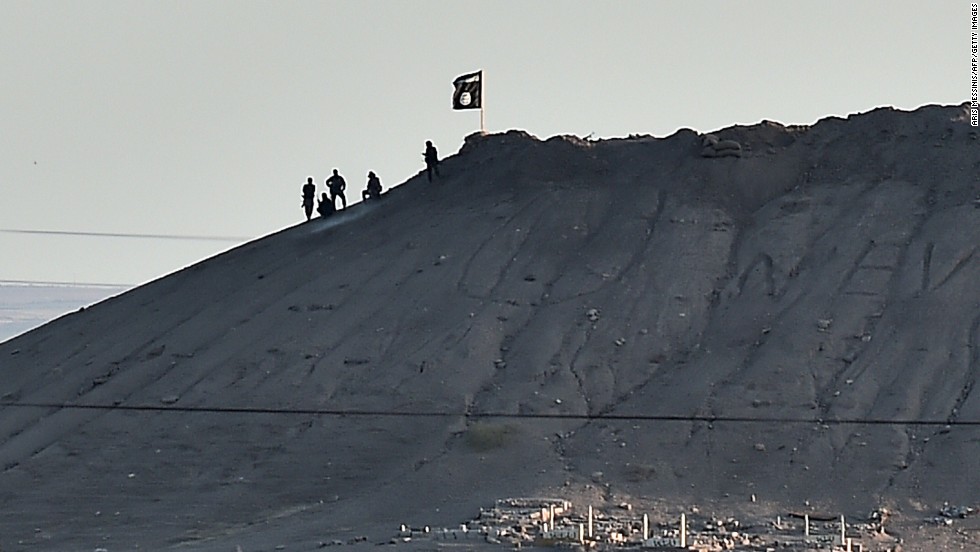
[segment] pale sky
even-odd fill
[[[28,231],[252,239],[303,221],[299,188],[312,175],[320,190],[333,167],[348,180],[348,199],[359,198],[368,170],[376,171],[387,189],[421,170],[424,141],[431,138],[443,156],[457,152],[465,136],[479,129],[479,111],[451,111],[452,80],[461,74],[484,69],[487,130],[523,129],[543,139],[560,133],[615,138],[632,134],[669,135],[682,126],[704,131],[767,119],[789,124],[809,124],[829,115],[846,115],[886,105],[903,109],[967,101],[970,93],[970,1],[743,1],[414,1],[87,0],[68,1],[0,0],[0,279],[135,285],[146,282],[241,242],[24,233]]]

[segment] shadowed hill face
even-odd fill
[[[980,403],[973,392],[980,348],[980,231],[975,134],[958,107],[931,107],[908,113],[885,110],[790,130],[771,123],[720,130],[718,137],[741,142],[742,158],[701,158],[701,136],[684,130],[667,139],[639,138],[591,142],[562,137],[541,141],[520,132],[470,137],[433,184],[418,177],[367,204],[253,242],[0,345],[0,398],[9,405],[0,409],[0,548],[22,541],[62,549],[90,546],[225,550],[240,542],[309,544],[362,534],[384,541],[399,523],[454,525],[503,495],[536,495],[641,500],[734,507],[752,495],[777,512],[809,502],[827,510],[864,514],[875,506],[969,502],[980,481],[978,428],[954,422],[980,420]],[[952,426],[870,423],[890,420],[933,420]],[[56,408],[65,403],[152,410]]]

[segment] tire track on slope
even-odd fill
[[[27,459],[35,457],[70,433],[107,415],[107,412],[98,412],[72,413],[60,408],[50,410],[24,423],[19,429],[12,429],[0,447],[0,467],[6,472]],[[158,336],[144,342],[120,360],[112,362],[110,372],[103,382],[93,385],[83,392],[76,393],[76,399],[86,397],[94,391],[104,392],[112,386],[116,376],[139,380],[139,374],[134,373],[138,365],[123,368],[140,356],[148,357],[147,349],[152,345],[165,340]],[[122,402],[146,387],[137,380],[131,384],[127,393],[123,393],[121,399],[118,394],[114,400]],[[169,326],[166,335],[196,316],[208,307],[201,307],[188,317]],[[159,377],[169,373],[174,365],[170,364]],[[71,383],[59,382],[61,387],[69,387]],[[72,381],[87,379],[87,375]],[[156,357],[144,358],[143,363]],[[3,420],[10,420],[9,416]]]
[[[976,315],[969,326],[968,343],[969,356],[967,361],[966,380],[959,394],[956,399],[947,419],[950,423],[957,422],[963,406],[971,395],[976,384],[977,373],[980,371],[980,335],[980,315]]]
[[[400,365],[405,359],[413,357],[440,338],[436,334],[416,343],[413,349],[407,354],[399,354],[397,359],[391,359],[391,351],[403,326],[405,318],[415,313],[416,309],[408,309],[401,311],[403,314],[398,321],[383,316],[391,308],[391,304],[383,304],[368,312],[361,312],[358,321],[345,320],[344,331],[340,333],[331,333],[332,338],[316,346],[315,362],[311,366],[304,377],[305,382],[313,379],[315,374],[324,364],[331,353],[344,344],[350,342],[357,336],[364,334],[370,320],[389,320],[384,333],[392,337],[377,352],[374,360],[377,364],[395,366]],[[383,266],[363,280],[365,286],[381,278],[391,270],[391,266]],[[351,301],[355,301],[357,294],[350,293],[332,309],[332,316],[341,316],[337,313]],[[409,270],[398,281],[394,286],[401,287],[415,278],[416,272]],[[340,371],[333,380],[339,381],[350,372]],[[472,324],[467,326],[466,334],[472,329]],[[337,391],[335,387],[328,399]]]
[[[922,266],[921,291],[925,291],[929,289],[930,280],[931,262],[935,244],[930,241],[926,245],[923,257]]]
[[[479,301],[481,305],[488,301],[495,304],[500,303],[467,292],[465,285],[466,274],[470,271],[472,263],[480,253],[494,238],[495,233],[508,225],[524,211],[533,207],[538,198],[535,198],[523,209],[513,214],[505,221],[497,226],[497,230],[481,243],[474,253],[465,261],[461,262],[460,276],[456,279],[454,287],[459,296],[468,299]],[[393,358],[392,348],[397,340],[393,339],[379,352],[379,362],[386,362],[392,366],[403,364],[405,360],[418,356],[421,351],[425,350],[438,340],[446,341],[444,336],[433,334],[429,337],[416,343],[407,355],[396,351],[394,355],[398,358]],[[392,324],[388,333],[398,335],[400,328],[404,326],[404,320],[415,313],[415,309],[402,309],[399,321]],[[466,319],[465,329],[452,342],[449,348],[456,347],[470,335],[474,327],[474,319]],[[409,270],[394,286],[403,288],[418,274],[419,270]],[[423,359],[420,366],[424,370],[427,360]],[[405,379],[411,379],[418,374],[412,374]],[[461,214],[470,215],[471,210]]]
[[[50,393],[52,385],[55,387],[54,392],[69,393],[72,388],[82,394],[81,388],[85,387],[84,380],[90,379],[88,375],[92,370],[85,370],[94,362],[95,352],[90,352],[87,360],[73,360],[89,348],[92,340],[86,340],[83,344],[66,356],[52,368],[48,375],[56,371],[72,370],[78,373],[78,377],[72,378],[60,377],[53,381],[41,379],[29,380],[32,385],[21,387],[11,393],[24,397],[44,390]],[[117,372],[120,366],[130,362],[158,342],[158,338],[154,337],[144,341],[124,355],[122,359],[110,362],[110,376]],[[125,326],[124,331],[129,330],[120,338],[113,339],[111,343],[128,342],[127,335],[139,335],[138,325],[130,324]],[[201,306],[191,312],[186,318],[192,318],[209,307]],[[165,332],[169,331],[183,323],[182,319],[165,328]],[[107,352],[111,352],[113,345],[109,344]]]
[[[922,213],[914,216],[915,221],[904,244],[899,243],[899,253],[894,270],[888,284],[888,293],[885,299],[886,304],[901,293],[898,275],[904,271],[911,272],[912,268],[909,264],[910,247],[923,235],[923,230],[935,211],[935,186],[926,191],[924,199],[926,210]],[[913,470],[909,470],[916,461],[924,446],[924,442],[915,439],[914,428],[908,427],[904,429],[907,446],[903,463],[895,467],[884,488],[889,489],[895,485],[898,477],[903,473],[908,473],[911,487],[917,488],[921,485]],[[930,241],[926,245],[922,262],[922,292],[927,289],[932,276],[932,260],[934,252],[934,243]],[[868,331],[874,333],[881,318],[867,318],[870,326]],[[844,447],[849,446],[854,437],[850,436],[846,441]],[[893,328],[891,333],[896,335],[897,329]],[[855,378],[866,371],[865,367]],[[968,396],[969,391],[964,389]],[[869,408],[868,412],[875,411]],[[842,453],[837,451],[838,456]]]
[[[108,413],[93,412],[82,415],[65,413],[64,409],[53,409],[33,420],[30,427],[23,427],[19,430],[14,430],[0,448],[0,465],[6,471],[21,463],[27,458],[33,458],[60,440],[65,435],[104,416]],[[224,300],[217,298],[206,306],[202,306],[169,326],[158,336],[146,341],[120,360],[112,362],[108,373],[98,377],[105,380],[93,385],[83,393],[79,392],[78,397],[83,398],[97,388],[109,389],[114,377],[124,365],[134,361],[137,357],[142,356],[151,345],[167,341],[167,337],[175,333],[182,326],[194,320],[215,303],[221,303],[238,291],[235,286],[217,286],[221,290],[227,290],[224,294]],[[177,366],[177,362],[172,362],[156,375],[135,383],[129,387],[130,391],[116,396],[115,401],[124,402],[140,391],[166,378]],[[182,389],[178,396],[182,396],[212,374],[213,367],[203,367],[198,370],[200,376]],[[253,308],[236,327],[250,320],[257,314],[269,308],[274,301]],[[42,430],[47,425],[57,425],[57,430]],[[69,418],[71,423],[58,423],[60,418]],[[278,259],[273,266],[283,266],[284,262]],[[132,378],[141,379],[127,373]],[[28,455],[24,450],[31,450]],[[144,362],[151,359],[145,357]],[[16,453],[19,448],[21,454]]]
[[[834,290],[833,297],[844,297],[846,291],[851,284],[853,279],[867,258],[875,248],[877,244],[872,239],[863,248],[849,269],[845,272],[845,276]],[[833,371],[823,388],[827,390],[838,387],[842,377],[858,359],[867,347],[862,340],[862,345],[858,345],[856,350],[847,354],[848,361],[844,360],[838,368]],[[818,387],[819,376],[814,370],[813,364],[809,364],[811,380],[813,384],[812,391],[814,401],[818,406],[822,419],[828,416],[831,405],[827,393],[833,392],[823,390]],[[896,268],[892,267],[888,282],[895,281]],[[865,330],[873,333],[875,322],[870,322],[870,328],[866,323]],[[875,293],[882,298],[879,302],[884,302],[887,295]],[[875,319],[864,316],[867,322]],[[901,252],[896,262],[900,263]]]
[[[463,264],[463,269],[455,287],[459,293],[469,298],[481,300],[488,300],[500,283],[513,261],[513,255],[509,255],[508,260],[500,270],[494,283],[490,287],[484,296],[469,290],[466,282],[470,279],[470,275],[473,271],[473,266],[484,251],[494,242],[499,239],[498,235],[511,225],[518,217],[522,217],[525,213],[533,209],[539,209],[538,202],[549,192],[541,191],[530,198],[525,205],[509,216],[492,231],[484,241],[480,244]],[[523,237],[525,242],[530,235],[529,231]]]
[[[34,437],[33,445],[29,439],[26,443],[15,442],[13,438],[9,438],[0,449],[0,456],[9,448],[15,446],[26,447],[31,450],[30,454],[14,460],[0,458],[0,465],[4,465],[5,471],[29,458],[34,458],[59,441],[66,435],[111,414],[111,411],[75,413],[60,408],[51,410],[33,423],[31,427],[24,430],[25,435],[29,432],[47,434],[46,438],[31,436],[23,439]],[[96,390],[101,394],[107,394],[109,389],[115,388],[125,383],[124,391],[113,395],[113,403],[122,404],[155,383],[168,376],[179,365],[175,360],[153,377],[153,373],[136,373],[136,365],[116,379],[110,380],[93,387],[78,397],[83,399]],[[43,430],[45,425],[56,425],[58,429],[49,433]],[[147,344],[126,357],[121,363],[128,360],[138,352],[144,350]],[[160,355],[156,355],[151,358],[144,358],[142,362],[147,362]],[[188,355],[179,355],[183,358],[194,357],[192,353]],[[61,418],[68,418],[67,422],[58,423]],[[179,396],[187,393],[185,389]],[[157,340],[150,340],[151,345]],[[211,375],[209,371],[205,376]],[[192,388],[193,384],[187,388]]]
[[[627,277],[633,276],[638,272],[641,263],[651,249],[655,238],[658,235],[656,231],[666,210],[667,197],[665,192],[657,190],[656,207],[652,216],[648,218],[645,238],[623,270],[617,280],[620,284],[624,284]],[[601,414],[609,413],[624,403],[638,390],[650,383],[656,374],[655,370],[637,383],[629,387],[618,395],[612,397],[608,404],[597,412]],[[632,301],[624,319],[627,322],[636,319],[636,312],[640,308],[639,301]],[[613,381],[613,390],[618,389],[618,380],[616,371],[610,368]],[[635,347],[630,339],[630,351]],[[571,363],[570,368],[574,370],[576,363]]]
[[[316,360],[308,368],[304,377],[307,381],[313,378],[319,367],[323,365],[330,353],[359,335],[364,335],[369,321],[380,319],[388,322],[383,325],[388,336],[397,336],[405,318],[416,310],[402,310],[403,315],[396,319],[386,318],[380,316],[390,308],[391,304],[384,304],[366,313],[359,309],[353,309],[360,316],[354,321],[344,319],[343,332],[339,333],[329,332],[330,339],[314,346]],[[340,317],[342,312],[350,311],[349,306],[357,303],[365,289],[370,289],[372,285],[381,290],[386,290],[393,287],[402,289],[413,280],[418,273],[422,272],[417,253],[414,257],[398,256],[394,259],[401,267],[402,274],[394,279],[392,285],[385,285],[384,281],[393,271],[398,270],[399,266],[380,264],[377,269],[362,278],[358,277],[360,292],[348,291],[336,301],[328,305],[331,317]],[[304,280],[302,285],[295,288],[292,295],[306,296],[314,295],[307,290],[323,286],[320,280]],[[397,338],[391,337],[376,353],[378,362],[384,362]],[[425,348],[437,338],[433,337],[417,344],[410,356]],[[343,249],[337,254],[351,256],[349,251]],[[418,249],[410,243],[409,249]],[[361,251],[362,257],[370,251]],[[348,288],[346,283],[341,288]],[[378,243],[386,243],[385,239]]]
[[[744,381],[747,373],[757,360],[772,333],[764,330],[759,337],[750,345],[748,351],[736,368],[720,379],[706,398],[705,405],[708,411],[713,415],[717,414],[718,393],[725,390],[739,381]],[[737,283],[738,296],[742,295],[748,279],[755,267],[761,264],[764,269],[764,275],[767,295],[775,301],[779,301],[786,292],[777,294],[774,273],[774,261],[768,253],[760,252],[753,259],[738,278]],[[803,295],[799,295],[783,306],[772,317],[772,326],[781,326],[780,321],[788,316],[803,299]]]
[[[651,218],[644,245],[634,257],[628,271],[624,270],[618,281],[622,282],[630,272],[636,270],[644,254],[648,251],[653,240],[656,236],[656,227],[666,210],[666,202],[668,198],[668,194],[662,190],[658,190],[658,196],[656,216]],[[612,412],[623,404],[639,391],[648,386],[659,376],[659,370],[648,374],[644,380],[632,386],[627,390],[613,398],[605,407],[598,411],[600,415]],[[706,318],[710,319],[719,302],[717,296],[713,296],[712,300],[709,305],[709,312]],[[628,319],[635,319],[635,313],[639,306],[636,302],[633,302],[629,311]],[[729,248],[729,257],[733,253],[736,240],[732,239]],[[689,443],[691,437],[698,432],[699,425],[695,425],[689,438]],[[583,294],[566,300],[574,299],[588,294]],[[591,421],[581,425],[584,427],[592,423]]]
[[[249,302],[249,308],[244,311],[235,324],[217,331],[219,338],[246,326],[252,322],[256,317],[278,305],[282,297],[278,296],[273,296],[263,303]],[[213,370],[220,368],[220,364],[200,363],[195,367],[192,362],[190,367],[197,375],[183,378],[184,383],[175,394],[179,398],[187,395],[202,382],[215,375]],[[175,360],[155,378],[141,385],[140,389],[146,389],[162,381],[178,369],[178,364]],[[190,354],[190,358],[201,351],[206,350],[207,344],[219,341],[215,338],[209,339],[201,338],[198,347]],[[165,335],[171,335],[175,333],[185,324],[193,323],[196,317],[191,317],[169,330]],[[238,377],[231,382],[232,386],[246,378],[248,374],[247,372],[240,372]],[[258,384],[274,376],[270,371],[265,378],[260,379]],[[227,304],[227,298],[222,301],[217,301],[216,304]],[[260,363],[250,363],[257,367]],[[188,367],[181,365],[180,370]],[[228,298],[233,294],[229,293]]]
[[[866,184],[855,196],[835,219],[835,222],[826,224],[824,229],[807,241],[806,246],[807,255],[800,260],[800,265],[805,264],[804,260],[814,252],[817,244],[821,242],[833,231],[839,228],[839,222],[849,217],[854,213],[863,209],[862,200],[876,188],[876,184]],[[774,295],[775,289],[774,262],[771,255],[760,251],[740,274],[734,269],[729,272],[729,278],[737,278],[737,288],[740,296],[752,271],[760,262],[764,264],[767,289],[770,295],[778,299],[782,297],[786,290],[778,296]],[[804,299],[802,295],[794,299],[772,318],[776,321],[782,319]],[[732,244],[732,265],[737,266],[738,251],[743,246],[740,239],[740,233],[737,233]],[[858,261],[845,277],[843,281],[838,287],[837,294],[857,270]],[[727,378],[740,377],[748,367],[747,363],[742,363],[738,370]],[[862,259],[871,246],[870,242],[858,258]],[[761,347],[765,342],[767,334],[763,334],[757,349]]]
[[[570,373],[576,382],[580,395],[587,412],[592,412],[592,408],[586,388],[585,381],[575,367],[586,348],[596,328],[593,326],[586,329],[581,341],[577,348],[571,352],[567,367]],[[564,271],[556,271],[553,277],[542,284],[542,291],[538,298],[539,304],[545,306],[556,306],[577,298],[581,295],[555,301],[551,299],[551,293],[554,286],[563,276]],[[594,244],[598,239],[598,233],[591,233],[577,249],[566,254],[560,262],[562,266],[566,266],[578,256],[578,251],[585,248],[590,244]],[[558,350],[554,352],[552,356],[553,364],[561,364],[554,359],[560,359],[563,351],[567,351],[572,347],[573,334],[565,332]],[[607,206],[598,227],[602,228],[611,223],[618,210]],[[509,332],[507,336],[518,335],[535,323],[537,318],[532,312],[516,331]],[[634,255],[630,265],[634,264],[648,244],[651,238],[652,232],[648,232],[643,244]],[[482,388],[488,391],[495,386],[494,381],[501,378],[495,373]],[[508,359],[506,354],[502,354],[501,359],[506,364]],[[586,425],[591,422],[586,422],[576,426],[576,430]],[[621,282],[624,269],[617,281]],[[657,195],[662,198],[662,192]],[[596,292],[604,288],[600,287]]]
[[[656,207],[652,217],[646,217],[645,236],[635,249],[629,260],[620,270],[615,280],[604,284],[587,294],[580,294],[550,303],[556,305],[572,300],[576,300],[603,290],[613,283],[622,285],[627,276],[635,271],[644,255],[649,250],[655,234],[655,229],[665,209],[666,198],[664,192],[658,190]],[[567,365],[569,371],[576,381],[582,398],[588,412],[592,413],[593,407],[586,385],[586,381],[578,365],[581,358],[595,333],[597,326],[593,324],[586,331],[584,337],[576,349],[572,354]],[[615,214],[624,211],[614,204],[606,208],[605,215],[602,219],[599,228],[605,228],[612,223]],[[620,402],[614,395],[606,406],[600,408],[599,412],[605,412]],[[607,366],[612,378],[612,390],[617,389],[617,380],[616,371]],[[561,276],[559,273],[546,287],[549,297],[551,289]],[[598,238],[599,232],[589,236],[585,244],[593,244]],[[562,349],[571,343],[567,334],[562,344]],[[634,301],[629,312],[633,313],[637,309]],[[627,320],[631,319],[631,315],[627,315]],[[585,427],[585,423],[578,427]],[[566,258],[572,257],[571,253]]]
[[[878,293],[882,307],[864,317],[865,321],[865,333],[870,336],[874,333],[883,315],[884,306],[895,301],[891,301],[902,291],[898,288],[901,284],[898,275],[905,271],[913,272],[908,262],[911,246],[921,234],[926,223],[932,215],[932,206],[925,212],[913,215],[913,222],[908,229],[908,235],[905,240],[891,243],[876,243],[872,240],[869,244],[868,254],[875,247],[894,247],[897,252],[893,263],[887,267],[876,267],[880,269],[887,268],[891,273],[884,285],[884,293]],[[836,372],[831,382],[837,385],[845,372],[851,368],[860,357],[863,351],[869,347],[869,342],[862,341],[858,349],[848,354],[842,367]],[[857,263],[844,282],[836,290],[837,295],[841,295],[846,285],[861,266],[863,260]],[[869,365],[866,364],[864,368],[859,368],[851,374],[855,381],[863,375]],[[927,279],[929,270],[924,263],[923,270],[923,282]],[[927,255],[931,262],[931,248],[927,248]],[[933,191],[926,193],[927,197]]]
[[[609,285],[621,282],[629,267],[637,263],[645,248],[640,247],[638,251],[631,256],[631,260],[619,270],[615,279],[608,280],[594,289],[577,293],[556,299],[552,297],[551,290],[566,274],[560,274],[546,284],[546,288],[549,298],[546,300],[542,300],[541,304],[560,305],[595,295],[607,289]],[[562,261],[562,266],[567,266],[582,255],[581,251],[599,249],[596,246],[603,237],[600,232],[590,232],[588,236],[582,241],[577,250],[565,255]],[[619,211],[610,204],[606,206],[604,213],[596,227],[605,229],[617,215]],[[590,273],[605,280],[604,275],[594,270],[590,267],[586,267]],[[643,244],[648,243],[652,236],[652,232],[647,232]]]
[[[755,363],[768,339],[769,334],[764,333],[754,344],[739,366],[722,379],[722,384],[713,386],[705,402],[710,412],[717,413],[718,394],[733,383],[742,380],[747,372]],[[840,226],[839,222],[849,218],[859,211],[865,210],[864,199],[881,184],[867,184],[834,220],[838,222],[827,224],[825,229],[808,241],[806,251],[812,254],[817,244],[824,240],[829,234]],[[874,248],[874,241],[869,241],[858,254],[855,261],[835,288],[834,296],[840,296],[849,285],[867,257]],[[767,269],[767,286],[770,296],[774,296],[775,286],[771,264],[759,258],[764,254],[772,261],[771,256],[760,252],[738,278],[738,289],[740,294],[748,276],[759,262],[763,262]],[[824,393],[819,390],[816,384],[818,377],[812,364],[808,364],[810,376],[812,400],[821,407],[821,419],[826,417],[829,406]],[[778,321],[786,319],[806,297],[802,293],[780,309],[773,318],[773,325],[780,325]],[[841,374],[851,366],[846,362],[831,378],[830,382],[839,381]],[[796,450],[803,450],[808,439],[802,435],[797,442]],[[889,281],[894,281],[894,272]],[[737,245],[732,249],[737,249],[741,245]],[[780,297],[788,290],[783,290]],[[827,388],[834,387],[828,384]]]
[[[885,290],[881,300],[882,307],[864,317],[866,335],[874,335],[881,320],[884,308],[901,292],[900,274],[913,269],[909,265],[910,251],[913,245],[922,234],[926,224],[932,215],[932,204],[929,199],[934,190],[930,190],[925,193],[924,200],[928,207],[923,213],[913,215],[906,240],[878,245],[896,248],[897,252],[893,264],[886,267],[891,273],[884,285]],[[862,339],[860,346],[842,359],[843,364],[834,374],[827,386],[828,390],[841,387],[840,382],[862,354],[870,345]],[[900,474],[912,465],[915,460],[916,452],[914,445],[916,442],[911,428],[907,428],[905,432],[908,445],[905,455],[904,465],[898,465],[882,489],[891,488]],[[923,290],[928,286],[934,243],[928,242],[923,255],[921,285]],[[844,452],[853,449],[853,443],[859,437],[852,433],[846,437],[840,447],[834,448],[833,465],[838,465],[842,460]],[[834,405],[831,399],[826,398],[819,401],[822,417],[828,418]],[[871,363],[865,363],[864,367],[851,372],[852,380],[857,381],[867,370]],[[874,412],[880,403],[881,397],[880,392],[874,399],[865,412]],[[888,342],[888,336],[878,340],[878,342]],[[894,327],[890,333],[894,334],[898,332]]]
[[[633,272],[635,271],[650,249],[658,226],[662,218],[666,208],[666,194],[662,191],[657,191],[656,196],[656,206],[651,216],[641,217],[647,219],[644,241],[641,243],[640,247],[636,248],[633,254],[621,271],[617,279],[618,283],[623,283],[624,279]],[[631,313],[636,311],[635,303],[630,310]]]
[[[590,415],[593,411],[593,406],[587,389],[585,380],[576,367],[585,349],[596,330],[596,325],[590,324],[585,330],[582,340],[577,348],[572,353],[567,365],[569,371],[577,383],[579,393],[586,408],[586,412]],[[566,333],[566,338],[563,339],[562,348],[571,345],[570,335]],[[576,429],[586,426],[587,423],[578,425]],[[613,379],[615,383],[615,375],[613,372]]]
[[[833,389],[838,388],[841,379],[856,361],[866,346],[861,346],[858,350],[848,354],[849,362],[844,361],[832,374],[823,387],[818,386],[819,377],[812,363],[808,363],[811,399],[817,406],[820,419],[826,419],[834,405],[830,399]],[[875,240],[869,240],[861,250],[834,290],[833,297],[842,297],[866,259],[876,247]],[[848,219],[859,209],[865,209],[864,200],[870,193],[879,187],[881,183],[867,185],[850,204],[835,220],[839,222]],[[854,437],[850,435],[843,445],[836,449],[829,443],[833,451],[832,461],[834,465],[839,463],[842,450],[847,450]],[[808,245],[808,250],[812,251],[816,243],[820,241],[840,224],[831,224]],[[793,450],[798,451],[805,451],[811,440],[805,435],[800,435]],[[894,282],[898,267],[893,267],[888,282]],[[796,461],[798,454],[793,454],[790,461]],[[861,374],[854,374],[854,379],[858,378]],[[871,319],[865,316],[866,321]]]
[[[353,336],[362,333],[361,326],[365,326],[367,321],[375,318],[386,309],[388,305],[382,305],[365,314],[355,321],[348,321],[345,325],[346,331],[338,334],[331,333],[334,339],[313,346],[317,353],[317,359],[322,360],[325,352],[336,348],[338,344],[346,342]],[[255,315],[288,302],[280,300],[292,297],[317,297],[317,293],[312,293],[311,289],[320,291],[324,284],[322,280],[311,280],[305,279],[301,285],[293,287],[290,295],[285,298],[278,297],[266,304],[265,308],[253,313],[243,320],[249,323]],[[316,306],[318,311],[327,311],[329,316],[339,316],[338,312],[351,305],[356,303],[359,294],[349,290],[348,284],[342,284],[341,288],[347,290],[336,302],[332,302],[325,307],[314,303],[310,307]],[[377,269],[360,280],[362,289],[391,271],[392,267],[381,263]],[[408,273],[394,285],[399,286],[410,280],[414,273]],[[295,304],[288,309],[294,310]]]
[[[761,264],[763,268],[763,275],[765,282],[767,295],[778,298],[776,291],[774,272],[774,262],[771,256],[764,252],[759,252],[748,265],[739,277],[737,284],[738,296],[742,295],[746,284],[754,269]]]
[[[801,258],[796,268],[801,271],[816,249],[816,245],[825,240],[829,234],[840,229],[840,222],[851,218],[854,213],[865,209],[864,202],[865,198],[873,192],[881,184],[869,183],[861,184],[859,191],[853,194],[853,196],[846,198],[847,203],[835,217],[832,222],[825,224],[823,229],[806,242],[806,248],[807,254]]]
[[[977,248],[976,246],[971,249],[970,253],[956,263],[953,268],[941,281],[937,283],[933,289],[934,291],[940,289],[945,285],[955,276],[967,266],[976,254]]]
[[[965,381],[953,404],[947,417],[947,423],[952,425],[957,423],[963,406],[970,397],[976,385],[977,374],[980,368],[980,314],[971,321],[967,338],[967,348],[969,352],[966,362]],[[908,451],[905,456],[904,464],[897,467],[895,471],[889,478],[884,488],[888,489],[894,486],[899,475],[907,472],[911,485],[917,489],[921,488],[921,480],[917,472],[910,469],[917,458],[923,454],[930,438],[935,438],[949,432],[949,425],[932,432],[930,436],[924,439],[916,439],[913,428],[905,428]]]
[[[857,259],[847,271],[834,292],[834,297],[854,296],[847,290],[860,270],[885,270],[890,273],[880,289],[861,295],[875,298],[880,305],[862,317],[864,321],[863,332],[860,342],[855,349],[846,354],[840,367],[835,370],[824,386],[827,391],[822,393],[814,386],[814,399],[820,408],[821,417],[828,417],[832,404],[828,393],[839,387],[840,382],[843,377],[871,345],[871,340],[863,337],[874,335],[883,313],[883,309],[898,292],[899,280],[898,275],[908,269],[909,251],[917,236],[921,235],[922,230],[931,213],[914,214],[905,239],[891,242],[879,242],[872,238],[863,248]],[[891,264],[865,264],[865,260],[874,252],[882,248],[894,248],[895,253]],[[860,377],[866,370],[862,369],[853,373],[853,379]],[[883,181],[871,186],[869,191],[882,187]],[[817,375],[811,370],[812,379],[816,383]],[[854,207],[861,207],[864,203],[853,202]]]
[[[658,236],[657,229],[666,210],[667,194],[661,190],[657,190],[656,208],[652,216],[647,217],[647,222],[644,240],[634,252],[629,262],[625,265],[616,281],[620,284],[624,284],[627,278],[637,276],[642,262],[651,250],[654,241]],[[631,386],[618,395],[614,395],[607,404],[595,412],[600,414],[608,414],[621,405],[636,391],[645,386],[651,381],[655,374],[648,374],[642,381]],[[592,335],[589,335],[575,354],[569,367],[579,380],[583,381],[577,372],[578,359]],[[640,308],[639,301],[632,301],[623,322],[628,323],[636,318],[636,313]],[[618,389],[618,378],[615,370],[609,368],[613,382],[613,390]],[[587,393],[582,385],[583,396]],[[640,278],[641,282],[647,280]],[[630,340],[632,350],[632,340]]]
[[[484,248],[496,238],[496,233],[501,231],[509,225],[526,211],[538,207],[535,205],[545,193],[539,193],[528,204],[499,224],[489,237],[482,242],[469,258],[461,263],[460,276],[456,279],[454,287],[461,298],[478,301],[481,305],[488,301],[494,304],[500,304],[500,302],[488,299],[467,291],[465,282],[467,278],[466,274],[471,272],[473,262],[481,253]],[[394,339],[381,351],[379,361],[384,362],[386,358],[393,367],[405,359],[415,357],[422,351],[428,348],[439,339],[445,340],[445,336],[433,335],[428,338],[417,343],[407,355],[398,353],[396,358],[390,358]],[[465,340],[473,330],[475,322],[471,319],[467,319],[464,330],[453,341],[449,348],[457,346]],[[404,325],[404,319],[414,313],[414,308],[412,311],[402,310],[401,322],[393,324],[389,333],[398,334],[398,329]],[[411,271],[406,273],[395,286],[403,287],[413,279],[418,271]],[[473,209],[470,209],[462,215],[470,215]],[[423,367],[426,361],[422,360]]]
[[[137,380],[128,387],[129,391],[115,395],[114,401],[125,402],[136,394],[169,376],[178,365],[175,361],[164,367],[158,368],[155,377],[150,373],[141,378],[131,371],[138,369],[138,365],[125,368],[128,363],[139,362],[138,357],[146,357],[141,362],[146,362],[160,355],[152,355],[146,351],[151,345],[168,342],[168,337],[176,333],[179,328],[195,320],[216,303],[221,304],[238,291],[234,286],[218,286],[218,289],[225,290],[224,297],[214,298],[212,302],[195,310],[166,327],[164,331],[153,338],[144,342],[120,360],[112,362],[109,372],[97,378],[106,380],[93,385],[83,393],[78,394],[78,398],[85,398],[91,392],[97,389],[102,390],[117,387],[118,379],[112,377],[122,372],[122,376]],[[0,449],[0,454],[14,445],[33,449],[29,457],[36,456],[58,441],[68,433],[105,416],[105,413],[92,412],[91,414],[67,416],[71,419],[71,423],[61,425],[61,429],[46,439],[34,438],[34,444],[13,442],[9,437]],[[55,417],[61,417],[62,409],[55,409],[43,415],[32,423],[33,427],[42,426]],[[211,375],[211,367],[204,367],[202,374],[180,392],[178,396],[182,396],[196,385]],[[258,313],[267,309],[271,303],[267,303],[251,309],[244,319],[246,322]],[[22,462],[25,458],[21,455],[19,460],[3,460],[0,465],[8,466]],[[12,436],[26,435],[32,428],[24,427]],[[187,356],[192,357],[201,350],[200,346]]]

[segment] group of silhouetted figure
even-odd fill
[[[345,194],[346,184],[344,177],[339,174],[338,169],[333,169],[331,176],[326,179],[324,183],[329,192],[323,192],[317,201],[316,210],[322,217],[328,217],[337,211],[336,200],[339,196],[342,210],[348,208]],[[303,207],[307,220],[311,220],[313,214],[316,191],[316,186],[312,175],[302,187]],[[423,157],[426,164],[427,181],[432,182],[433,175],[439,176],[438,166],[439,162],[437,151],[431,141],[427,141]],[[362,201],[381,199],[382,187],[380,179],[373,171],[368,171],[366,189],[362,191]]]

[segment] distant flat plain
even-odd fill
[[[91,305],[109,297],[126,291],[128,287],[118,286],[54,284],[0,283],[0,343],[42,325],[49,321],[80,308]]]

